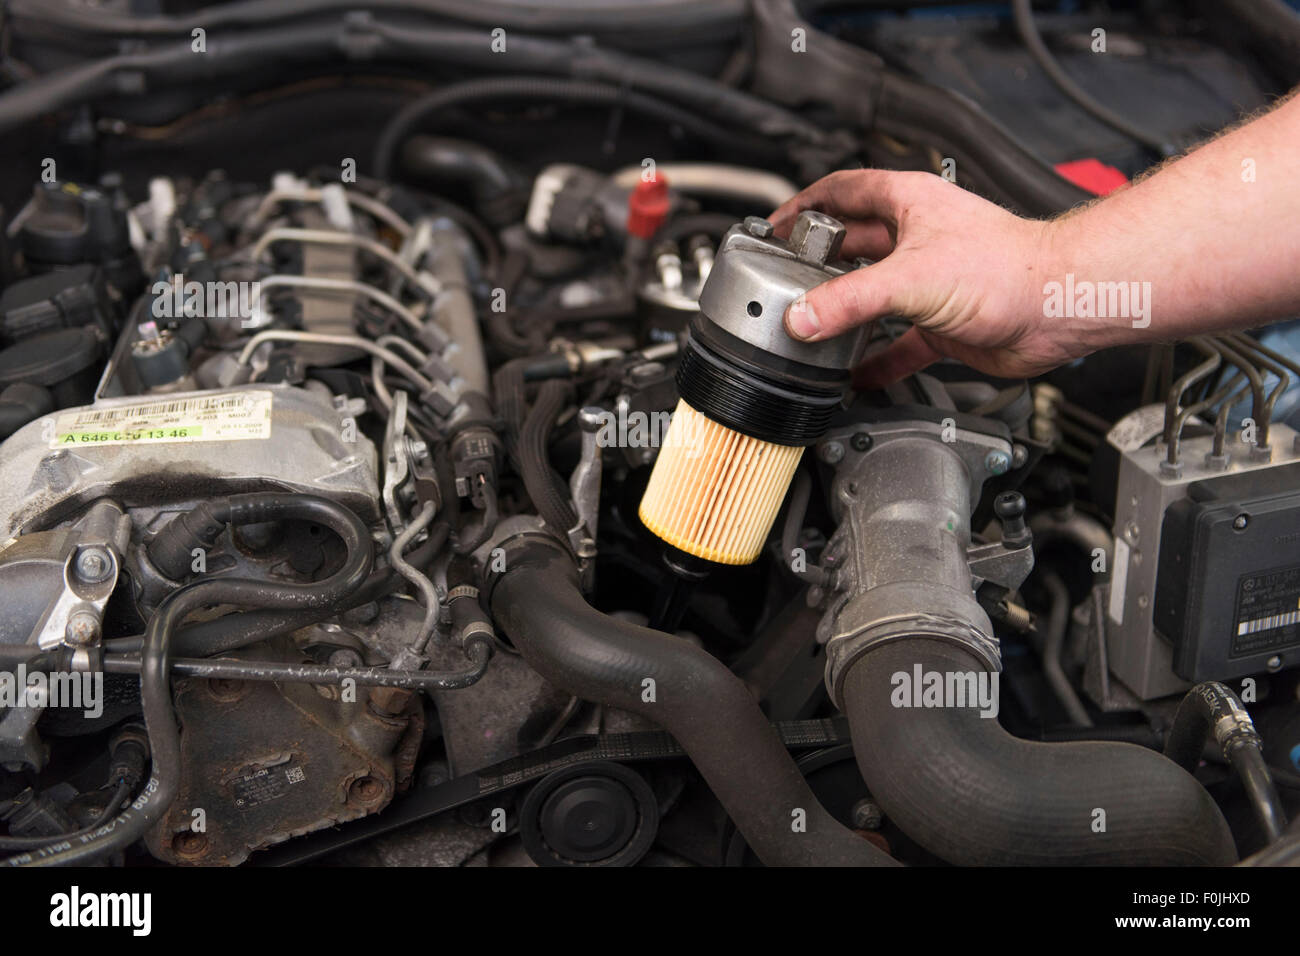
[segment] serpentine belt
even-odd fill
[[[686,753],[672,737],[664,731],[639,732],[575,736],[412,793],[392,803],[384,812],[281,844],[251,857],[251,866],[290,866],[308,863],[324,855],[388,833],[455,808],[515,788],[563,768],[594,761],[632,762],[686,757]],[[838,717],[829,719],[775,722],[773,727],[789,750],[821,749],[849,742],[848,720]]]

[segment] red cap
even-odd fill
[[[666,219],[670,208],[667,180],[657,173],[651,180],[640,179],[628,197],[627,231],[630,235],[649,240],[655,234]]]
[[[1076,185],[1097,195],[1106,195],[1128,184],[1128,179],[1122,171],[1095,158],[1087,158],[1079,160],[1057,164],[1055,168],[1060,175]]]

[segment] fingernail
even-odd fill
[[[802,295],[790,305],[785,314],[785,325],[789,334],[796,339],[807,341],[815,338],[821,333],[821,324],[812,306]]]

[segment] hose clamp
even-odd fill
[[[838,630],[827,642],[826,686],[835,705],[843,709],[843,685],[850,668],[863,656],[883,644],[918,638],[935,639],[956,645],[968,651],[989,671],[1001,671],[1000,646],[987,615],[973,598],[954,602],[952,594],[927,596],[923,591],[939,589],[917,584],[906,590],[896,586],[886,586],[863,593],[848,602],[837,618]],[[916,610],[926,606],[946,608],[943,612]]]

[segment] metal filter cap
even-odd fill
[[[843,225],[825,214],[809,210],[799,214],[788,241],[774,238],[771,223],[753,216],[727,232],[700,298],[700,313],[692,322],[676,376],[680,397],[700,413],[747,436],[780,445],[807,446],[824,434],[849,382],[850,371],[865,345],[865,329],[812,344],[795,340],[785,332],[783,317],[786,308],[810,288],[850,271],[851,266],[836,259],[845,234]]]
[[[866,331],[862,329],[812,344],[792,339],[784,329],[783,316],[786,308],[809,289],[856,267],[837,259],[846,231],[839,221],[823,213],[809,210],[799,213],[788,241],[774,237],[771,222],[752,216],[730,229],[724,237],[699,300],[701,311],[712,324],[759,350],[804,365],[845,372],[852,368],[865,346]]]

